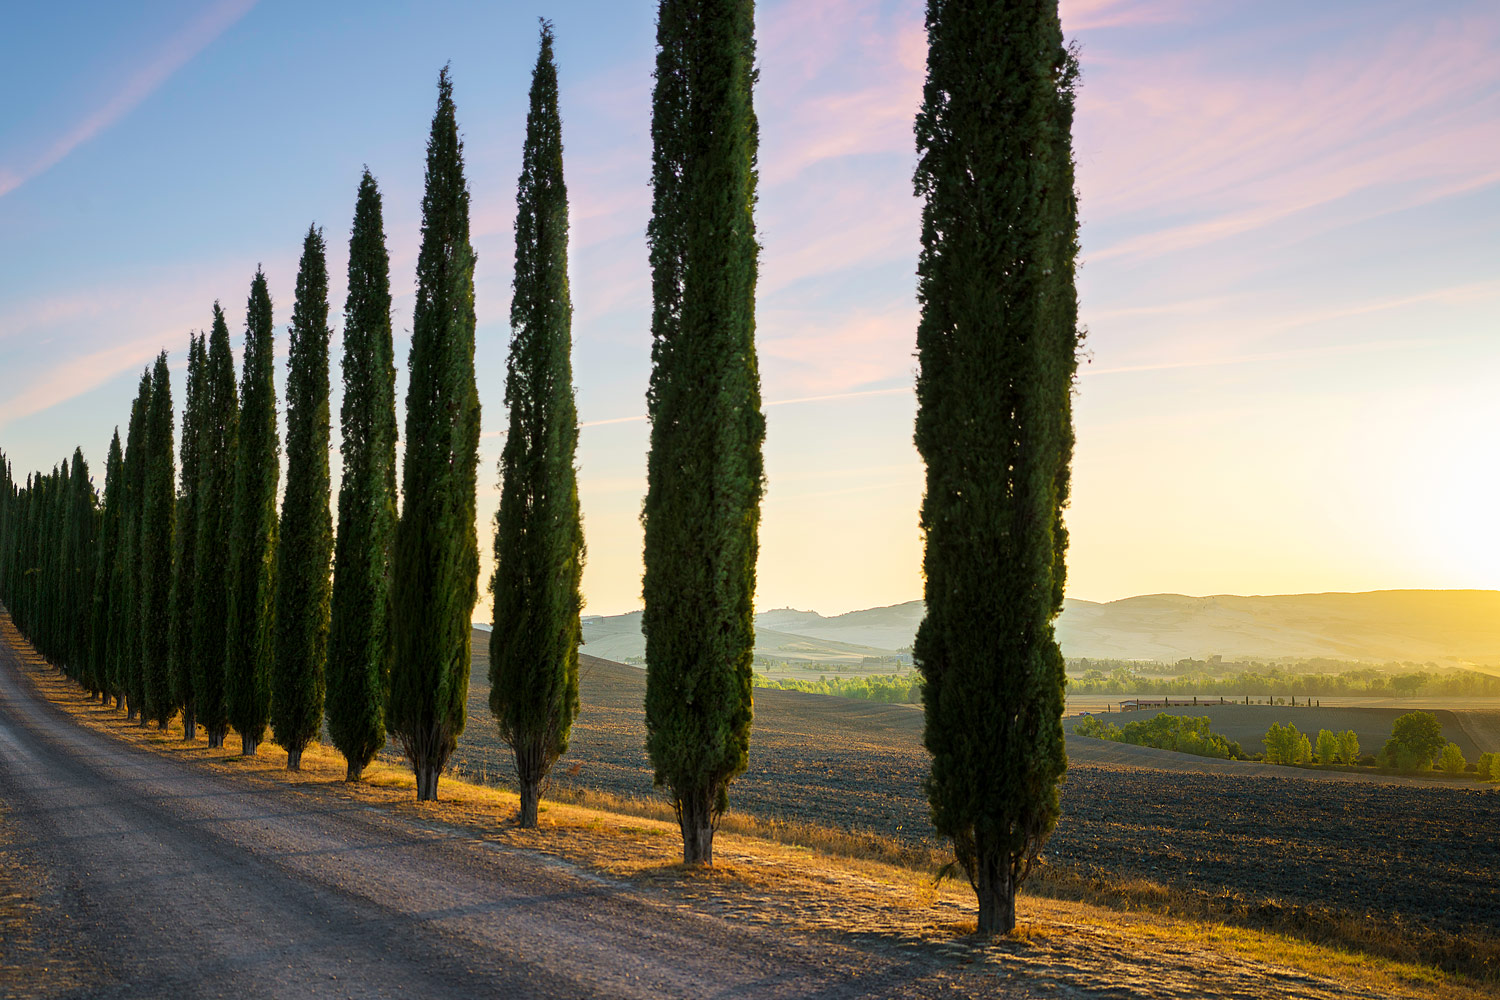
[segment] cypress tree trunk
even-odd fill
[[[347,301],[345,306],[341,456],[343,460],[331,606],[327,671],[327,716],[330,738],[348,762],[346,781],[357,781],[366,765],[386,743],[385,704],[390,668],[390,572],[396,516],[395,461],[395,372],[390,313],[389,263],[383,230],[381,199],[374,177],[366,169],[361,180],[350,242]]]
[[[300,770],[302,751],[317,735],[323,714],[324,672],[328,638],[332,528],[329,506],[329,412],[327,272],[322,232],[311,226],[304,241],[291,328],[287,396],[287,482],[278,545],[276,632],[271,717],[274,739],[288,751],[288,770]]]
[[[172,581],[175,511],[174,418],[167,355],[164,350],[155,361],[146,426],[146,444],[141,543],[142,686],[145,696],[145,715],[164,731],[175,711],[169,667],[171,640],[170,596]]]
[[[478,557],[475,518],[479,404],[473,366],[474,346],[473,252],[469,242],[469,197],[462,171],[462,152],[447,68],[440,74],[438,107],[429,138],[417,294],[414,310],[403,471],[403,506],[395,537],[392,626],[393,655],[387,725],[409,757],[417,775],[419,800],[435,800],[438,778],[464,727],[470,658],[471,615],[477,598]]]
[[[752,708],[753,606],[764,432],[754,340],[754,313],[758,250],[753,219],[757,130],[751,94],[754,71],[753,0],[661,0],[653,118],[653,216],[648,229],[653,281],[653,368],[647,402],[652,431],[643,519],[645,534],[644,618],[647,664],[646,721],[656,783],[668,785],[681,824],[686,864],[711,864],[713,831],[728,802],[727,785],[747,767]]]
[[[222,747],[228,728],[227,671],[230,644],[229,605],[233,569],[231,549],[238,440],[239,408],[228,328],[224,312],[215,301],[203,376],[203,421],[198,464],[197,531],[193,572],[193,654],[191,670],[199,720],[204,725],[210,749]]]
[[[506,398],[510,425],[501,460],[501,502],[496,516],[493,627],[490,644],[490,705],[502,738],[514,751],[521,793],[520,826],[536,827],[539,792],[554,762],[566,751],[570,730],[578,711],[578,655],[584,546],[574,460],[578,433],[571,364],[571,302],[567,272],[568,215],[551,25],[544,22],[533,80],[517,202],[514,293],[511,311],[512,339],[507,368]]]
[[[185,403],[180,451],[181,487],[178,495],[171,595],[171,639],[170,672],[174,702],[182,708],[183,739],[188,742],[196,737],[196,697],[193,686],[194,592],[196,554],[201,441],[204,435],[204,371],[206,364],[206,339],[199,334],[190,335]]]
[[[229,722],[241,736],[243,756],[254,756],[265,732],[269,716],[271,665],[274,653],[277,520],[276,503],[279,474],[279,444],[275,390],[272,306],[263,272],[257,269],[247,305],[247,333],[241,389],[230,551],[230,583],[226,668],[226,688]]]
[[[1070,136],[1074,63],[1064,48],[1055,0],[988,0],[964,5],[928,0],[928,75],[916,131],[920,156],[915,187],[925,198],[921,254],[917,445],[928,467],[924,503],[926,611],[913,651],[924,676],[925,743],[934,758],[927,786],[935,828],[950,837],[978,897],[980,934],[1008,933],[1015,925],[1014,897],[1059,816],[1058,786],[1066,765],[1061,724],[1064,675],[1052,625],[1062,601],[1066,534],[1062,527],[1072,441],[1070,396],[1078,343],[1073,271],[1076,243]]]

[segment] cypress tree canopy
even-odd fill
[[[758,249],[753,222],[758,131],[751,98],[755,73],[752,0],[661,0],[653,116],[653,215],[648,230],[653,287],[653,367],[647,400],[651,431],[647,494],[642,517],[645,533],[644,618],[648,669],[646,700],[647,744],[658,783],[668,785],[682,828],[686,863],[712,863],[712,833],[727,804],[727,784],[746,768],[752,712],[753,606],[764,432],[754,340],[754,312]]]
[[[927,787],[935,828],[953,838],[957,854],[978,894],[980,932],[1007,932],[1014,926],[1014,895],[1058,818],[1058,785],[1066,765],[1061,722],[1065,670],[1052,625],[1061,605],[1066,537],[1061,528],[1072,439],[1070,397],[1078,342],[1073,274],[1077,230],[1070,139],[1074,64],[1063,45],[1055,0],[928,1],[928,76],[917,126],[916,192],[925,197],[918,291],[920,305],[917,446],[928,467],[924,503],[926,614],[916,638],[915,658],[924,675],[925,743],[934,758]]]
[[[395,452],[397,433],[395,410],[395,371],[390,312],[389,261],[384,239],[381,198],[375,180],[366,168],[360,184],[351,235],[344,331],[343,386],[341,417],[343,473],[341,480],[327,669],[327,718],[331,740],[348,761],[348,780],[355,780],[386,741],[384,708],[390,668],[390,570],[396,517]]]
[[[254,755],[263,737],[269,716],[271,664],[274,654],[277,518],[276,503],[279,478],[279,443],[273,370],[274,357],[272,305],[263,271],[256,271],[247,305],[246,341],[241,388],[230,550],[230,584],[226,665],[228,720],[241,736],[243,755]]]
[[[287,395],[287,480],[278,545],[276,633],[271,718],[275,741],[288,751],[288,769],[299,770],[302,750],[316,737],[322,718],[329,615],[332,527],[329,506],[329,466],[328,285],[325,248],[321,232],[312,226],[305,237],[290,331]]]
[[[175,711],[169,665],[171,640],[170,603],[175,515],[174,413],[166,351],[161,352],[155,362],[146,423],[140,554],[141,572],[142,670],[145,716],[164,730]]]
[[[539,789],[552,764],[567,749],[570,727],[578,712],[578,654],[584,545],[574,460],[578,434],[570,358],[572,309],[567,272],[568,211],[551,25],[544,22],[532,86],[517,203],[514,293],[511,308],[512,339],[507,368],[506,403],[509,409],[509,429],[501,460],[501,502],[496,516],[493,629],[490,642],[490,704],[502,737],[515,753],[521,796],[520,825],[536,826]]]
[[[197,702],[197,714],[206,731],[210,748],[221,747],[228,728],[227,667],[232,639],[228,624],[233,564],[231,553],[238,440],[239,409],[232,353],[225,314],[216,301],[204,360],[201,434],[197,469],[196,534],[193,573],[194,580],[192,686]]]
[[[475,513],[480,409],[474,372],[473,252],[469,242],[469,205],[450,79],[446,67],[439,78],[439,99],[428,144],[417,296],[414,308],[403,469],[403,505],[395,539],[392,628],[393,651],[387,726],[409,756],[416,774],[419,800],[435,799],[438,778],[464,727],[470,658],[471,615],[477,598],[478,557]]]

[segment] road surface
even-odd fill
[[[40,930],[75,967],[75,979],[6,970],[0,993],[109,998],[269,997],[580,998],[1019,996],[1012,987],[962,970],[948,956],[782,934],[687,909],[541,856],[482,845],[457,831],[424,827],[356,803],[341,803],[168,759],[85,728],[37,695],[0,637],[0,783],[10,862],[23,857],[52,907]]]

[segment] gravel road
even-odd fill
[[[359,997],[812,997],[1025,995],[996,981],[967,973],[939,954],[914,953],[749,927],[525,852],[486,847],[451,830],[418,826],[357,804],[333,807],[323,798],[177,763],[81,727],[33,693],[9,649],[0,642],[0,790],[16,844],[48,887],[59,919],[41,932],[65,937],[61,949],[93,972],[87,985],[36,986],[32,995],[94,997]]]

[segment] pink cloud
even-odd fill
[[[34,374],[26,380],[25,390],[0,402],[0,427],[13,420],[37,413],[96,388],[123,372],[146,365],[161,349],[167,337],[154,334],[84,354],[71,356],[65,365],[56,365]]]
[[[245,15],[255,4],[257,0],[221,0],[183,27],[164,44],[153,60],[120,86],[109,100],[86,116],[56,140],[27,166],[0,170],[0,197],[7,195],[29,180],[45,172],[62,160],[74,150],[111,126],[134,109],[199,52]]]
[[[758,321],[758,347],[767,394],[774,396],[805,396],[835,394],[883,380],[909,377],[915,366],[914,354],[917,313],[915,302],[893,304],[885,308],[845,311],[834,318],[802,310],[763,311]]]
[[[1165,0],[1066,0],[1061,3],[1061,17],[1064,30],[1070,37],[1075,32],[1164,23],[1180,20],[1187,16],[1184,3]]]
[[[1283,223],[1289,218],[1357,195],[1399,187],[1374,214],[1414,206],[1495,183],[1500,152],[1500,64],[1492,56],[1500,37],[1500,18],[1451,16],[1425,24],[1394,24],[1381,44],[1345,45],[1301,66],[1236,72],[1195,54],[1123,61],[1105,54],[1081,91],[1077,143],[1085,215],[1093,221],[1198,216],[1180,224],[1154,229],[1087,252],[1088,260],[1139,259],[1183,250]]]

